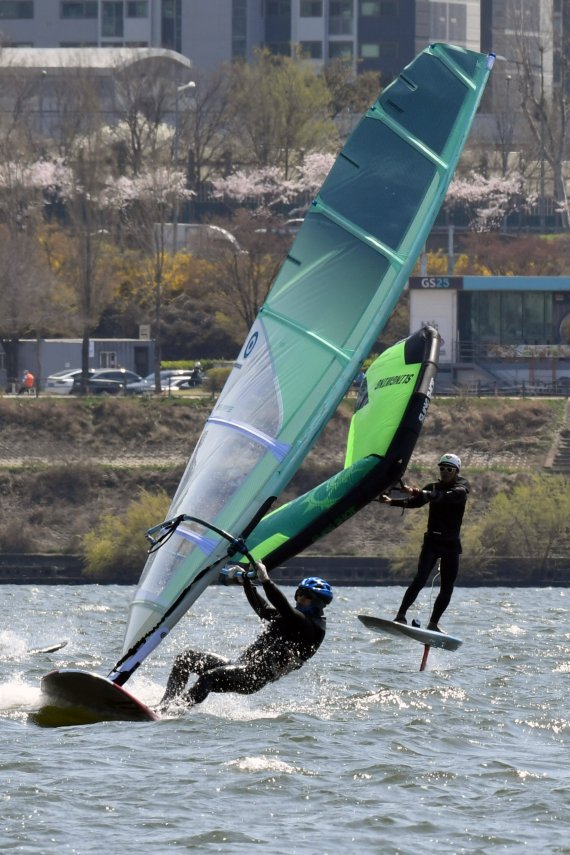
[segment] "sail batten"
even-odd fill
[[[466,87],[474,91],[476,88],[476,82],[466,74],[452,58],[448,52],[440,50],[440,45],[434,44],[427,49],[432,55],[437,57]]]
[[[205,424],[215,424],[226,428],[230,430],[234,430],[253,440],[271,451],[278,460],[282,460],[290,450],[290,444],[277,441],[276,439],[249,425],[223,418],[210,416]]]
[[[382,122],[387,126],[404,141],[413,148],[425,155],[425,157],[436,165],[442,170],[446,170],[449,164],[435,152],[427,146],[420,140],[412,134],[405,130],[398,121],[394,119],[385,111],[376,107],[368,112],[367,117]]]
[[[281,325],[297,332],[301,338],[305,338],[318,342],[319,345],[337,356],[339,360],[345,364],[350,360],[353,354],[347,352],[340,348],[331,341],[326,339],[322,336],[317,335],[314,331],[298,323],[286,316],[272,310],[265,305],[259,313],[274,320]]]
[[[317,197],[312,204],[315,209],[348,233],[377,251],[387,258],[393,265],[399,269],[404,265],[404,259],[393,248],[389,247],[369,232],[365,232],[354,223]]]

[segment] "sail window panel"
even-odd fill
[[[277,278],[267,303],[268,307],[304,329],[308,318],[312,319],[310,332],[339,347],[346,346],[375,294],[381,280],[389,266],[387,259],[380,253],[320,214],[310,211],[291,249],[292,258],[286,261]]]
[[[380,98],[380,103],[387,113],[415,137],[419,139],[438,154],[442,153],[467,92],[464,83],[449,70],[443,63],[435,62],[429,56],[421,56],[405,73],[405,80],[399,77]]]
[[[367,118],[359,126],[343,150],[344,157],[338,158],[323,186],[320,195],[324,202],[365,232],[372,235],[395,251],[402,242],[411,222],[428,191],[436,172],[436,167],[424,154],[412,147],[382,122]],[[378,175],[390,174],[390,182],[378,181]]]
[[[254,325],[236,361],[236,366],[229,377],[212,413],[212,417],[227,422],[235,422],[236,426],[245,425],[257,430],[269,438],[277,438],[282,422],[282,405],[275,366],[275,355],[274,350],[278,343],[269,345],[265,324],[258,320]]]

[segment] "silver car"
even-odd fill
[[[76,377],[81,375],[81,369],[64,369],[48,376],[46,382],[44,390],[46,394],[59,395],[70,394],[73,386],[73,382]]]

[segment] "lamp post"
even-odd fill
[[[544,231],[545,225],[545,212],[544,205],[545,183],[545,160],[544,137],[544,47],[541,43],[539,47],[540,57],[540,149],[540,222],[541,230]]]
[[[175,118],[174,141],[174,167],[176,172],[178,171],[179,159],[179,97],[182,92],[195,88],[196,85],[194,81],[190,81],[187,83],[176,87],[175,98]],[[173,223],[173,249],[174,255],[176,255],[178,246],[177,235],[179,209],[178,194],[176,194],[174,202]]]

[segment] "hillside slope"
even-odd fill
[[[206,400],[82,400],[0,398],[0,551],[78,552],[82,536],[106,513],[120,513],[142,488],[151,491],[162,488],[171,496],[180,478],[186,461],[200,433],[212,404]],[[492,496],[516,481],[526,471],[540,471],[563,420],[565,400],[479,399],[443,398],[434,400],[409,469],[407,481],[420,484],[434,476],[440,453],[451,450],[462,455],[465,471],[474,488],[469,513],[479,513]],[[403,516],[374,503],[311,548],[313,555],[384,555],[402,535]],[[342,468],[346,437],[355,399],[344,400],[282,499],[286,500],[302,493]]]

